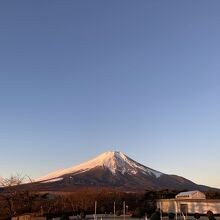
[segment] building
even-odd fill
[[[168,213],[172,212],[177,214],[175,215],[181,214],[185,215],[192,214],[196,213],[205,214],[210,210],[215,214],[220,214],[220,200],[212,199],[206,199],[206,198],[205,194],[199,191],[190,191],[188,192],[183,192],[176,195],[175,199],[161,199],[157,201],[157,207],[160,208],[163,213]]]
[[[182,192],[176,195],[176,199],[206,199],[206,195],[203,193],[199,191],[190,191],[186,192]]]

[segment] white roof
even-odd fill
[[[188,191],[186,192],[182,192],[177,195],[178,196],[186,196],[194,194],[198,192],[201,193],[200,191]]]

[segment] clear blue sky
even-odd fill
[[[107,150],[120,150],[139,162],[163,172],[181,175],[198,183],[220,187],[219,167],[220,146],[220,1],[214,1],[127,1],[58,1],[54,0],[18,1],[5,0],[0,2],[0,147],[1,151],[0,168],[0,175],[5,176],[17,172],[22,172],[34,178],[60,168],[72,166],[85,161]]]

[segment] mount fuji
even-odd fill
[[[127,191],[133,191],[156,190],[162,189],[191,190],[202,190],[204,191],[212,189],[206,186],[198,185],[191,181],[176,175],[169,175],[145,166],[135,161],[124,154],[124,153],[116,151],[110,151],[104,153],[93,159],[79,165],[70,168],[58,170],[40,178],[36,179],[34,184],[43,189],[51,190],[66,191],[73,190],[80,187],[102,187]]]

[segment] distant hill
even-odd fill
[[[59,170],[37,179],[33,183],[38,190],[67,191],[71,191],[85,187],[100,187],[125,191],[134,191],[157,190],[165,189],[186,190],[199,190],[203,191],[216,190],[207,186],[199,185],[183,177],[175,175],[169,175],[155,170],[138,163],[121,152],[112,151],[114,152],[106,152],[91,160],[77,166],[66,169]]]

